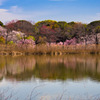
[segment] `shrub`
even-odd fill
[[[39,44],[46,44],[46,42],[47,38],[45,37],[43,37],[39,36],[38,43]]]
[[[14,42],[13,41],[9,41],[8,44],[13,44]]]
[[[0,43],[5,43],[5,40],[3,36],[1,36],[0,39]]]
[[[35,41],[35,37],[33,36],[28,36],[27,38],[28,40],[31,39]]]

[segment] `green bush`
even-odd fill
[[[28,36],[27,39],[31,39],[35,41],[35,37],[33,36]]]
[[[0,20],[0,26],[4,26],[2,22]]]
[[[13,41],[9,41],[8,44],[14,44],[14,42]]]

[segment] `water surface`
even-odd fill
[[[100,96],[100,56],[96,55],[67,55],[65,56],[17,56],[13,57],[9,56],[1,56],[0,59],[0,100],[99,100]]]

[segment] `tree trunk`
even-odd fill
[[[85,49],[86,51],[87,41],[86,36],[85,38]]]
[[[8,33],[6,36],[5,46],[6,45],[5,47],[7,51],[7,43]]]
[[[96,54],[98,51],[98,43],[97,32],[96,35]]]
[[[63,40],[63,44],[62,48],[64,49],[64,42]]]

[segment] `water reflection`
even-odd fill
[[[46,79],[51,80],[65,80],[69,79],[76,80],[81,80],[85,78],[91,78],[93,80],[100,81],[100,58],[99,56],[87,55],[68,55],[64,56],[29,56],[13,57],[9,56],[9,57],[6,56],[0,57],[0,80],[2,80],[4,76],[7,79],[20,81],[18,80],[28,80],[34,77],[34,78],[38,78],[42,80]]]

